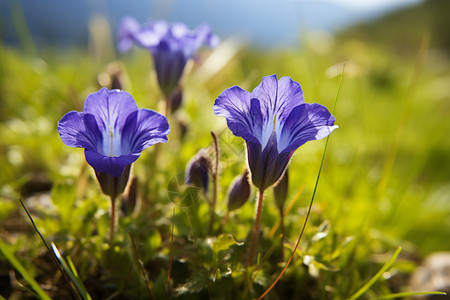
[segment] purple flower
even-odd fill
[[[339,126],[334,125],[335,119],[325,107],[316,103],[310,104],[304,102],[303,93],[299,84],[288,77],[284,77],[278,80],[275,74],[263,78],[261,83],[251,93],[236,86],[224,90],[215,101],[214,112],[217,116],[222,116],[226,118],[228,126],[234,135],[241,137],[246,141],[247,146],[248,164],[251,171],[251,177],[254,185],[262,191],[279,180],[295,150],[308,141],[321,139],[327,136]]]
[[[205,42],[210,47],[215,47],[219,42],[218,37],[212,33],[209,25],[201,25],[194,30],[190,30],[183,23],[169,23],[162,21],[151,22],[141,26],[133,17],[126,17],[121,22],[119,26],[119,42],[118,47],[120,52],[125,52],[129,50],[133,44],[148,49],[152,54],[159,84],[162,91],[166,97],[169,97],[176,89],[183,72],[186,63]]]
[[[152,110],[146,109],[138,109],[136,102],[130,94],[124,91],[102,88],[98,92],[90,94],[86,99],[82,113],[73,111],[66,114],[58,123],[58,130],[64,144],[68,146],[84,148],[86,160],[94,169],[98,173],[106,173],[114,177],[120,177],[127,166],[137,160],[143,150],[157,143],[165,143],[170,130],[166,117]]]

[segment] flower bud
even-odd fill
[[[123,194],[121,204],[121,208],[122,212],[126,215],[131,215],[132,213],[135,209],[137,204],[138,192],[138,177],[134,176],[131,180],[130,183],[127,188],[127,191]]]
[[[124,67],[120,62],[113,62],[109,64],[108,64],[104,72],[100,73],[98,76],[98,83],[102,86],[112,90],[117,89],[121,90],[124,89],[125,82]]]
[[[273,188],[273,193],[276,204],[278,208],[282,209],[284,205],[285,201],[287,197],[288,185],[289,182],[288,169],[286,169],[280,180],[279,180]]]
[[[106,172],[95,172],[98,181],[103,193],[111,197],[111,199],[115,199],[121,194],[122,194],[127,184],[129,177],[131,167],[131,163],[130,165],[126,166],[124,170],[120,176],[115,177]]]
[[[183,98],[183,94],[180,88],[179,88],[173,93],[172,93],[168,99],[169,102],[170,110],[172,113],[176,111],[181,106]]]
[[[228,201],[227,205],[228,211],[236,210],[245,204],[248,200],[250,196],[251,189],[248,176],[249,176],[249,171],[246,169],[243,173],[235,178],[231,184],[228,194]]]
[[[177,118],[176,121],[179,127],[179,129],[180,141],[183,142],[185,137],[189,130],[189,126],[188,123],[183,120],[179,118]]]
[[[200,188],[202,188],[205,193],[208,191],[209,178],[209,174],[211,166],[211,161],[209,157],[201,151],[197,155],[192,158],[189,162],[186,169],[185,180],[186,184]]]

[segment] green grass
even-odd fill
[[[2,171],[0,175],[0,233],[2,249],[0,256],[0,296],[12,299],[34,296],[42,290],[51,298],[66,298],[72,295],[54,261],[27,218],[18,200],[22,196],[39,230],[48,242],[54,243],[66,264],[64,270],[74,277],[72,284],[94,299],[103,298],[156,298],[204,299],[257,298],[270,286],[286,263],[278,260],[281,250],[289,257],[301,230],[320,164],[325,141],[310,142],[298,149],[290,165],[289,204],[301,187],[306,186],[285,219],[285,248],[280,249],[279,232],[269,239],[268,234],[279,218],[271,191],[265,193],[262,220],[263,239],[259,249],[259,265],[249,268],[245,264],[246,240],[252,226],[255,196],[220,226],[226,211],[226,194],[229,183],[245,168],[245,150],[242,140],[233,136],[222,119],[212,113],[213,102],[223,89],[237,84],[250,91],[267,75],[289,76],[301,84],[307,102],[316,102],[332,108],[339,85],[343,61],[346,66],[335,116],[339,127],[330,137],[319,186],[304,235],[292,262],[266,299],[346,299],[355,294],[363,298],[410,296],[407,281],[419,259],[432,252],[450,250],[449,195],[450,148],[449,91],[446,84],[450,78],[449,60],[434,50],[420,53],[418,44],[412,56],[399,56],[387,47],[348,39],[338,40],[328,49],[318,41],[299,50],[264,51],[256,49],[243,49],[214,74],[206,73],[204,66],[194,66],[186,81],[183,106],[169,121],[172,129],[168,143],[146,149],[131,171],[138,179],[138,206],[133,212],[121,213],[114,244],[108,243],[109,201],[101,192],[91,169],[85,162],[82,150],[64,147],[56,129],[56,122],[69,110],[81,110],[86,96],[100,88],[96,79],[110,61],[101,61],[85,49],[39,49],[37,57],[3,45],[0,49],[0,158]],[[213,236],[207,236],[209,217],[208,204],[202,195],[184,186],[184,170],[187,162],[203,147],[213,156],[212,129],[218,135],[221,148],[219,190]],[[159,110],[160,96],[149,55],[142,50],[114,58],[122,62],[126,76],[125,89],[133,95],[140,106]],[[188,132],[180,139],[180,120],[187,124]],[[395,275],[387,280],[378,273],[381,269]],[[403,250],[401,254],[394,251],[400,246]]]

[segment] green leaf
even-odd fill
[[[51,299],[45,292],[41,287],[28,272],[25,268],[17,259],[14,255],[9,249],[7,244],[5,243],[0,239],[0,250],[7,259],[11,264],[24,278],[30,285],[40,298],[41,299],[47,300],[51,300]]]
[[[178,286],[175,291],[176,291],[176,296],[180,296],[184,294],[192,294],[197,293],[207,288],[207,280],[205,276],[201,271],[197,271],[190,277],[186,283]]]
[[[383,296],[378,299],[389,299],[402,298],[415,296],[420,295],[448,295],[444,292],[406,292],[402,293],[396,293]]]
[[[92,299],[88,293],[84,285],[79,277],[78,273],[75,268],[71,259],[68,256],[68,264],[61,255],[55,244],[52,242],[51,244],[53,252],[61,265],[64,271],[70,279],[71,281],[75,286],[77,290],[81,297],[85,300],[90,300]]]
[[[231,234],[220,234],[217,239],[212,242],[211,247],[213,251],[213,252],[217,253],[221,251],[229,249],[231,246],[236,245],[240,246],[244,244],[243,242],[237,242]]]

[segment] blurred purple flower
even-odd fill
[[[278,80],[275,74],[263,78],[261,83],[251,93],[236,86],[224,90],[216,100],[213,108],[216,115],[225,117],[229,128],[235,135],[243,138],[247,144],[248,165],[251,171],[252,183],[262,191],[279,180],[295,150],[308,141],[321,139],[327,136],[339,126],[334,125],[335,119],[325,107],[316,103],[310,104],[304,102],[303,93],[299,84],[288,77],[284,77]]]
[[[194,30],[190,30],[187,26],[181,23],[170,23],[163,21],[150,22],[141,26],[133,17],[125,17],[121,22],[119,26],[119,42],[118,47],[119,51],[124,52],[128,51],[134,44],[147,49],[152,53],[158,80],[161,89],[165,96],[169,97],[176,89],[183,72],[186,63],[205,42],[210,47],[215,47],[219,42],[219,38],[211,32],[210,27],[206,24],[198,27]]]
[[[143,150],[157,143],[165,143],[170,130],[166,117],[152,110],[146,109],[138,109],[136,102],[130,94],[124,91],[102,88],[98,92],[90,94],[86,99],[82,113],[73,111],[66,114],[58,123],[58,130],[64,144],[70,147],[76,147],[85,148],[86,161],[93,167],[97,175],[105,172],[114,177],[120,177],[128,166],[137,160]]]
[[[193,157],[188,163],[186,169],[185,180],[186,184],[194,186],[202,189],[206,193],[208,192],[209,180],[209,175],[211,167],[211,162],[209,157],[201,150],[198,154]]]

